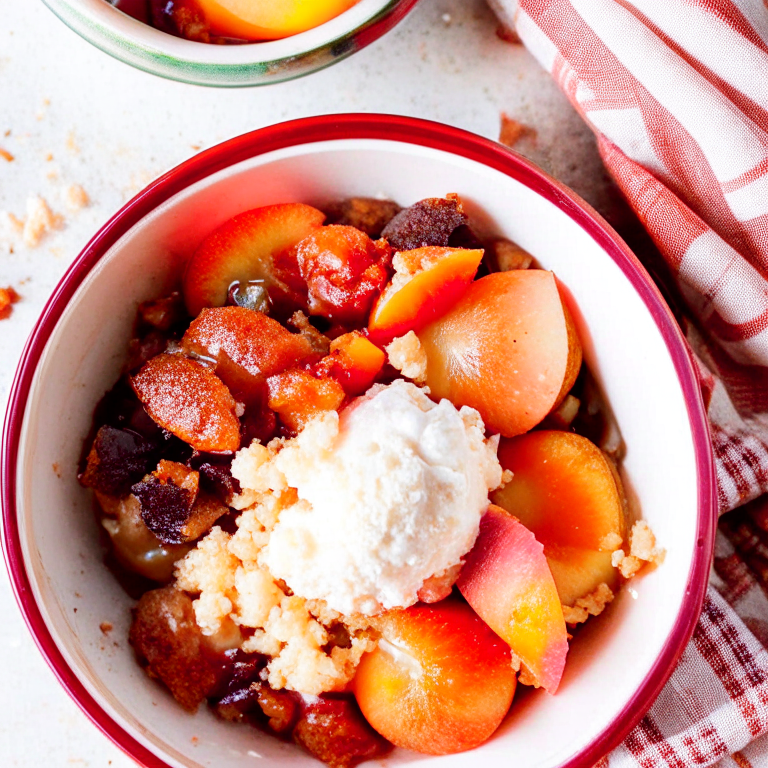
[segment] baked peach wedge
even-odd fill
[[[481,520],[478,538],[467,556],[457,583],[459,590],[476,613],[507,643],[539,687],[555,694],[563,673],[568,647],[567,632],[560,599],[541,544],[521,522],[501,508],[492,504]]]
[[[543,545],[563,604],[572,606],[576,600],[590,594],[603,582],[613,589],[617,582],[617,571],[611,564],[611,552],[619,547],[627,534],[621,480],[607,456],[588,439],[578,434],[555,430],[542,430],[500,441],[498,456],[502,467],[514,473],[511,481],[491,495],[492,500],[520,520]]]
[[[374,305],[368,324],[369,335],[374,341],[383,345],[411,330],[416,331],[443,315],[465,291],[474,278],[483,255],[482,249],[469,249],[430,246],[397,253],[394,258],[395,276]]]
[[[282,297],[295,298],[296,289],[277,276],[273,261],[276,255],[291,248],[323,224],[325,215],[313,207],[298,203],[289,203],[260,207],[237,215],[225,222],[205,238],[187,265],[183,280],[183,293],[187,310],[195,318],[204,307],[224,307],[230,287],[237,282],[244,285],[252,281],[262,281],[272,300],[279,304]]]
[[[581,365],[582,349],[572,318],[562,300],[554,274],[543,270],[516,270],[486,276],[472,283],[446,314],[417,333],[427,357],[427,383],[434,398],[447,398],[458,407],[468,405],[479,411],[488,429],[508,437],[525,433],[535,426],[562,401],[573,385]]]
[[[330,20],[354,5],[359,0],[314,0],[310,2],[303,0],[260,0],[256,3],[251,0],[196,0],[213,32],[222,36],[247,40],[267,40],[278,39],[304,32]]]
[[[406,609],[390,611],[376,620],[376,628],[382,633],[378,647],[363,657],[352,684],[361,711],[372,727],[395,745],[427,754],[449,754],[472,749],[487,740],[498,727],[510,707],[516,686],[509,648],[466,604],[456,599],[448,599],[431,605],[417,604]]]

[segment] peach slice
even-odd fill
[[[504,510],[492,504],[481,520],[480,532],[473,548],[468,554],[457,583],[459,589],[472,608],[498,635],[506,641],[539,685],[551,693],[555,693],[563,673],[568,647],[566,627],[558,593],[541,544],[523,524]]]
[[[359,332],[355,331],[341,335],[332,341],[329,354],[316,365],[316,371],[325,373],[340,382],[348,396],[354,396],[362,394],[368,390],[383,368],[386,361],[386,354]]]
[[[265,206],[241,213],[228,220],[205,238],[187,265],[183,280],[183,292],[187,309],[190,315],[197,316],[203,307],[219,307],[225,304],[229,288],[234,282],[263,281],[269,292],[272,300],[279,304],[302,303],[294,287],[277,275],[274,266],[275,255],[294,246],[322,224],[325,217],[322,212],[310,206],[296,203]]]
[[[190,325],[182,340],[182,345],[185,349],[216,359],[223,350],[231,361],[245,369],[253,376],[270,376],[292,367],[312,354],[312,349],[305,336],[291,333],[275,320],[260,312],[234,306],[229,307],[205,308]]]
[[[449,754],[472,749],[487,740],[497,728],[509,709],[516,685],[509,649],[467,605],[457,600],[446,600],[429,606],[418,604],[407,609],[387,612],[376,623],[382,637],[376,650],[363,656],[352,685],[355,695],[364,715],[372,727],[395,745],[428,754]]]
[[[441,318],[419,331],[418,335],[427,356],[427,383],[434,398],[447,398],[458,407],[468,405],[478,410],[490,430],[509,437],[529,431],[563,400],[572,386],[581,365],[582,351],[570,314],[562,301],[554,274],[543,270],[519,270],[488,275],[472,283],[453,308]]]
[[[359,0],[313,0],[309,3],[305,0],[260,0],[256,3],[252,0],[197,0],[213,32],[223,36],[255,41],[278,39],[309,30],[334,18],[354,5]]]
[[[585,437],[570,432],[542,430],[500,441],[498,456],[502,467],[513,472],[513,480],[492,494],[492,501],[517,517],[543,545],[563,604],[572,605],[575,600],[590,593],[603,581],[612,588],[616,583],[616,571],[611,565],[611,552],[619,547],[626,533],[622,484],[612,464],[601,450]]]
[[[149,360],[135,376],[131,377],[131,385],[150,416],[155,422],[187,443],[197,450],[207,452],[222,452],[237,451],[240,443],[240,425],[235,412],[236,403],[226,386],[211,370],[199,363],[182,356],[163,353]]]
[[[457,300],[473,280],[483,256],[482,250],[430,246],[397,253],[393,261],[396,271],[394,278],[376,302],[369,318],[369,335],[378,343],[385,344],[411,330],[417,331],[444,314]]]

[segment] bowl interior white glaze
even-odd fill
[[[588,364],[601,383],[617,418],[628,449],[623,472],[644,516],[669,554],[663,566],[629,585],[604,615],[591,622],[573,644],[562,685],[555,697],[540,691],[523,694],[496,735],[476,751],[437,759],[396,750],[383,764],[426,763],[443,766],[488,766],[549,767],[559,765],[591,742],[625,706],[645,678],[671,632],[682,603],[696,545],[698,506],[696,463],[689,419],[679,380],[662,334],[628,278],[592,237],[559,208],[514,179],[477,162],[433,149],[384,140],[343,140],[303,145],[258,156],[204,179],[173,198],[137,224],[99,261],[66,309],[48,343],[32,384],[19,452],[17,513],[25,562],[35,595],[54,639],[91,694],[123,728],[173,766],[197,767],[292,766],[317,764],[299,750],[249,728],[221,723],[203,708],[195,717],[187,714],[137,666],[126,638],[132,603],[103,564],[89,493],[76,482],[77,461],[96,403],[119,375],[138,302],[163,294],[178,282],[184,261],[209,232],[233,214],[267,203],[298,201],[313,204],[352,195],[385,195],[405,206],[424,197],[459,192],[483,232],[513,238],[556,274],[572,294]],[[107,637],[99,628],[105,620],[115,626]]]

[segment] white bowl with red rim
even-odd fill
[[[155,181],[113,217],[79,255],[46,306],[24,350],[10,396],[3,436],[2,465],[3,539],[6,561],[19,604],[38,646],[64,687],[95,724],[140,764],[152,768],[220,767],[312,765],[314,761],[294,747],[246,727],[222,723],[204,708],[191,717],[137,666],[127,640],[131,601],[104,566],[89,494],[76,481],[77,462],[96,402],[118,377],[138,302],[158,296],[178,284],[185,260],[208,233],[233,214],[265,204],[296,201],[315,204],[354,195],[384,195],[405,206],[425,197],[459,193],[480,233],[509,237],[529,251],[568,288],[584,345],[585,358],[613,408],[628,449],[622,469],[627,488],[668,553],[664,565],[628,585],[604,614],[581,631],[571,648],[563,681],[555,697],[541,691],[520,693],[504,723],[488,742],[472,752],[437,758],[396,750],[382,764],[426,763],[456,767],[517,765],[521,768],[589,767],[626,735],[652,704],[693,632],[707,586],[717,514],[714,472],[705,415],[691,359],[674,318],[643,267],[604,220],[577,196],[520,156],[486,139],[446,126],[409,118],[380,115],[336,115],[293,121],[250,133],[203,152]],[[108,640],[99,627],[104,621],[114,625]]]

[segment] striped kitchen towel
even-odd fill
[[[722,513],[710,590],[696,632],[659,699],[621,746],[600,762],[605,767],[709,766],[768,768],[768,490],[768,0],[490,0],[500,16],[554,78],[595,134],[603,161],[662,256],[669,283],[684,310],[683,329],[694,354],[710,422]]]

